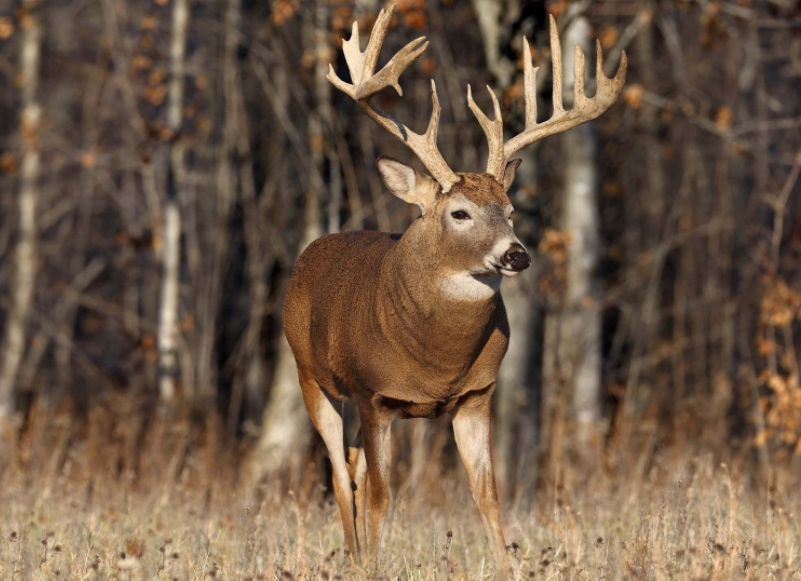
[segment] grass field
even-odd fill
[[[428,478],[417,487],[397,487],[379,571],[370,576],[343,553],[343,540],[337,507],[319,479],[303,485],[306,493],[282,495],[275,486],[248,490],[234,486],[229,478],[198,477],[200,470],[187,470],[178,483],[154,477],[135,482],[123,476],[83,473],[84,465],[67,463],[60,471],[6,470],[0,492],[0,579],[369,579],[492,579],[495,568],[478,514],[467,489],[465,475],[459,469],[443,478]],[[505,529],[517,579],[801,579],[798,514],[801,495],[789,475],[773,474],[770,486],[753,485],[750,475],[702,457],[664,467],[658,461],[647,478],[626,478],[613,475],[563,478],[563,484],[540,492],[529,508],[506,506]]]

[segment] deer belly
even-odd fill
[[[422,402],[407,401],[399,399],[384,397],[381,398],[382,407],[396,412],[398,417],[402,419],[422,418],[431,419],[435,419],[446,413],[451,412],[456,406],[460,398],[459,394],[445,399]]]

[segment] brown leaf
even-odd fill
[[[548,7],[548,12],[556,18],[557,18],[568,8],[569,4],[569,0],[557,0],[551,3]]]
[[[436,62],[431,58],[422,59],[421,66],[422,71],[425,75],[430,76],[435,72],[436,68]]]
[[[623,188],[620,182],[616,181],[608,181],[603,183],[602,188],[602,193],[604,197],[617,197],[621,196],[623,192]]]
[[[18,161],[15,155],[11,152],[7,151],[0,154],[0,171],[5,174],[11,174],[15,173],[18,167]]]
[[[2,17],[0,20],[0,39],[6,39],[10,37],[14,32],[14,25],[10,17]]]
[[[155,348],[155,336],[149,333],[145,333],[142,337],[141,343],[142,347],[146,350],[151,350]]]
[[[716,126],[722,131],[727,132],[731,129],[731,124],[733,116],[733,112],[731,108],[727,106],[723,106],[718,110],[716,115],[715,122]]]
[[[152,66],[152,59],[146,56],[142,55],[135,55],[131,62],[131,71],[135,73],[149,68]]]
[[[34,22],[33,17],[24,9],[19,12],[19,25],[22,30],[28,30],[33,26]]]
[[[416,30],[420,30],[425,29],[428,23],[427,18],[425,14],[422,10],[416,10],[406,14],[404,17],[404,24],[409,28]]]
[[[161,86],[149,87],[146,88],[143,93],[144,97],[148,102],[154,106],[160,106],[163,102],[165,98],[167,93],[167,89],[166,85],[159,85]]]
[[[165,78],[165,72],[158,68],[154,68],[151,72],[148,78],[148,83],[153,86],[156,86],[162,84]]]
[[[633,84],[627,88],[623,93],[623,101],[630,107],[634,109],[639,109],[642,104],[644,93],[644,87],[640,84]]]
[[[80,160],[81,165],[86,168],[93,168],[96,164],[96,157],[94,152],[89,151],[82,153]]]
[[[158,23],[158,19],[154,16],[147,16],[142,19],[141,24],[142,29],[147,30],[153,30],[157,27]]]
[[[607,26],[602,29],[599,34],[598,37],[599,40],[603,49],[607,50],[612,48],[615,44],[619,38],[620,33],[617,27],[613,26]]]
[[[279,0],[274,3],[272,17],[274,25],[280,26],[294,16],[296,9],[292,2],[288,0]]]
[[[313,50],[310,49],[305,51],[300,60],[301,64],[304,68],[310,68],[314,66],[315,62],[315,56]]]

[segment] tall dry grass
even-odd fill
[[[307,456],[293,478],[279,482],[249,484],[243,477],[249,450],[234,448],[215,436],[222,427],[187,414],[163,415],[123,399],[95,407],[83,420],[64,410],[34,410],[19,438],[17,453],[0,476],[0,579],[383,579],[424,580],[492,578],[494,566],[478,513],[472,501],[463,471],[445,443],[436,466],[430,466],[415,486],[404,486],[396,477],[394,502],[378,573],[370,575],[345,555],[338,510],[325,483],[325,469],[315,454]],[[722,579],[801,579],[798,477],[789,469],[773,469],[758,477],[747,460],[731,458],[727,462],[684,443],[684,449],[666,448],[650,456],[647,463],[600,464],[588,471],[566,461],[555,463],[535,491],[533,484],[518,483],[531,491],[513,506],[505,501],[505,529],[516,577],[528,579]]]

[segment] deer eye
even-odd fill
[[[470,219],[470,217],[468,213],[464,211],[460,210],[451,213],[451,215],[454,219],[459,220],[465,220]]]

